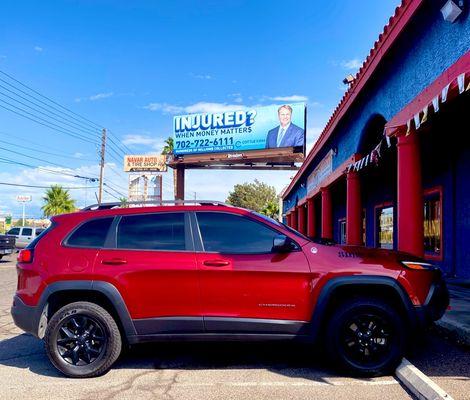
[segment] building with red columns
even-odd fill
[[[470,1],[464,0],[451,18],[441,11],[447,0],[405,0],[396,10],[373,47],[304,163],[283,194],[285,221],[294,228],[311,237],[331,239],[337,243],[399,250],[427,258],[439,264],[448,277],[470,280],[470,106]]]

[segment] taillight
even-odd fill
[[[20,263],[31,263],[33,260],[33,250],[29,249],[24,249],[19,252],[17,260]]]

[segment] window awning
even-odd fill
[[[414,130],[418,130],[427,119],[429,114],[438,112],[441,104],[445,103],[463,93],[470,90],[470,51],[469,51],[459,59],[416,97],[416,98],[397,114],[385,125],[385,132],[387,136],[392,136],[402,132],[408,134]]]

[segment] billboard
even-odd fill
[[[306,108],[304,103],[296,103],[292,104],[277,105],[248,109],[206,114],[193,114],[174,117],[173,126],[174,154],[178,155],[189,154],[196,154],[282,148],[295,148],[304,153],[305,143],[305,130]]]
[[[150,171],[167,172],[166,155],[126,155],[124,158],[124,172],[143,171]]]

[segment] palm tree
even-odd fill
[[[43,199],[45,203],[41,208],[45,216],[48,217],[60,214],[72,212],[76,210],[75,200],[71,199],[68,190],[64,190],[60,185],[51,185],[51,188],[46,190],[45,197],[44,195]]]
[[[119,199],[120,203],[120,207],[123,208],[127,208],[129,207],[128,200],[126,197],[120,197]]]
[[[172,155],[174,150],[174,141],[172,137],[169,137],[164,141],[165,145],[162,150],[161,154],[164,155]],[[173,176],[174,188],[174,192],[176,195],[177,177],[177,172],[176,168],[173,168]]]
[[[278,217],[279,211],[279,206],[277,202],[275,201],[268,201],[268,202],[265,206],[261,211],[261,213],[275,219]]]

